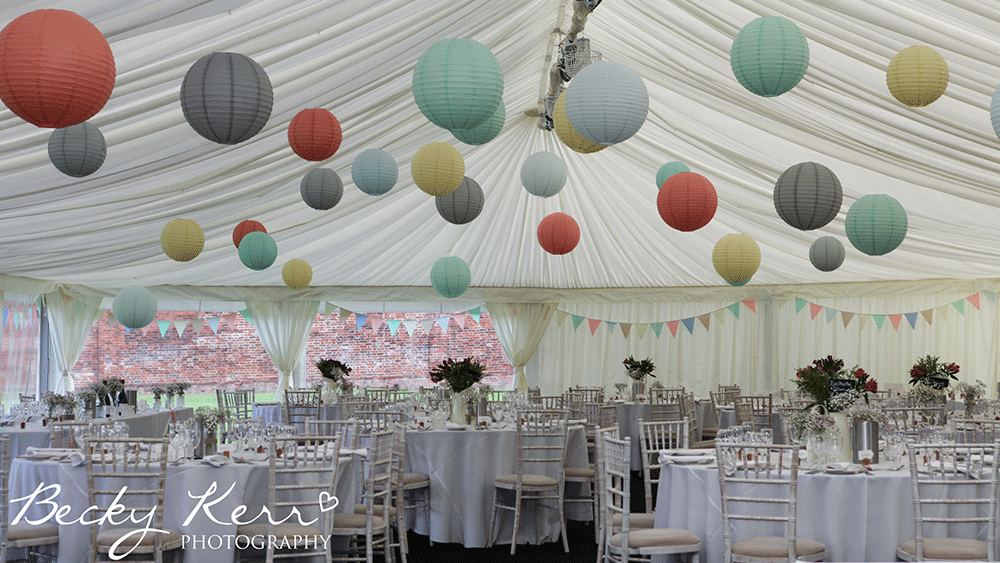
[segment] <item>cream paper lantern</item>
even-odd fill
[[[756,241],[746,234],[728,234],[718,241],[713,249],[712,258],[715,269],[727,282],[733,285],[743,285],[755,274],[761,264],[761,256],[760,249]]]
[[[433,142],[425,145],[418,150],[414,156],[411,165],[411,175],[418,188],[432,196],[442,196],[450,194],[458,188],[465,176],[465,164],[461,154],[455,147],[443,142]]]

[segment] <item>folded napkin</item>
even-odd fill
[[[844,473],[842,472],[858,473],[863,472],[864,468],[860,465],[849,462],[835,462],[831,463],[827,463],[823,469],[827,472],[837,472]]]
[[[340,448],[340,456],[357,455],[361,457],[367,457],[368,453],[368,448]]]
[[[449,430],[465,430],[469,428],[468,426],[448,422],[445,427]]]
[[[574,425],[584,425],[584,427],[587,423],[587,420],[585,419],[568,419],[567,424],[571,426]]]
[[[86,460],[82,452],[78,451],[74,451],[70,453],[68,458],[70,463],[74,467],[78,467],[84,464]]]
[[[230,458],[224,455],[220,454],[205,456],[202,461],[215,467],[220,467],[230,462]]]
[[[27,457],[38,458],[50,458],[65,457],[74,452],[78,452],[79,450],[72,448],[39,448],[30,446],[26,448],[25,454]]]

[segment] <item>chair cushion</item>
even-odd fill
[[[41,545],[52,543],[58,543],[58,526],[54,524],[34,525],[22,523],[8,527],[8,543],[13,544],[18,543],[13,547]]]
[[[628,547],[632,549],[654,547],[667,547],[671,546],[696,545],[700,542],[698,536],[688,530],[660,528],[656,529],[639,529],[629,532]],[[614,546],[621,547],[622,534],[614,534],[609,542]]]
[[[641,529],[650,529],[655,527],[654,524],[655,513],[630,513],[630,530]],[[620,528],[622,524],[622,514],[612,514],[612,521],[614,527]]]
[[[366,526],[366,514],[348,514],[336,513],[334,516],[334,529],[364,529]],[[373,529],[383,528],[385,524],[383,520],[380,516],[373,516]]]
[[[102,531],[98,533],[96,541],[98,552],[107,553],[112,545],[123,536],[131,532],[138,532],[127,539],[120,545],[116,547],[115,552],[119,554],[127,552],[138,540],[138,545],[131,553],[152,553],[155,538],[160,536],[163,550],[172,550],[182,546],[182,535],[176,531],[161,528],[166,534],[145,533],[143,536],[139,528],[116,528]],[[142,535],[141,540],[138,538]]]
[[[363,504],[356,504],[354,508],[354,514],[367,514],[367,505]],[[383,514],[383,509],[381,504],[374,504],[373,515],[378,516]],[[390,504],[389,509],[389,513],[390,517],[395,517],[397,513],[396,507]]]
[[[951,538],[924,538],[924,559],[945,560],[987,560],[987,543],[978,540]],[[901,545],[898,549],[916,558],[916,540],[910,540]]]
[[[781,537],[758,537],[741,540],[732,545],[732,554],[737,555],[766,558],[787,558],[788,548],[788,537]],[[797,557],[812,556],[826,551],[825,545],[816,541],[799,538],[796,541],[796,553]]]
[[[591,480],[595,478],[595,469],[593,468],[565,467],[564,471],[566,479],[571,479],[571,478]]]
[[[530,487],[558,487],[558,480],[547,476],[532,474],[522,474],[522,485]],[[516,486],[517,480],[517,474],[506,474],[498,476],[494,479],[494,484],[500,486]]]
[[[291,538],[295,536],[304,537],[321,536],[322,532],[319,528],[311,526],[305,526],[297,523],[288,522],[274,526],[274,536],[279,542],[281,538]],[[268,522],[244,525],[237,528],[237,535],[252,538],[256,536],[261,536],[266,537],[268,534]]]
[[[404,473],[403,478],[403,482],[404,488],[413,488],[430,487],[430,477],[424,474],[412,473]]]

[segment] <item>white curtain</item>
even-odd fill
[[[50,388],[57,393],[70,392],[74,387],[70,374],[86,343],[92,327],[102,316],[104,312],[100,309],[101,297],[82,297],[72,298],[61,292],[44,294],[44,302],[48,315],[48,324],[56,370],[56,381],[50,381]]]
[[[486,306],[495,331],[506,355],[515,368],[514,388],[527,393],[528,385],[524,367],[532,357],[556,310],[558,304],[552,303],[487,303]]]
[[[291,386],[302,386],[302,381],[291,382],[292,373],[298,365],[312,328],[319,308],[319,301],[248,302],[246,303],[251,315],[252,320],[263,346],[279,372],[279,379],[276,394],[276,400],[283,400],[283,391]]]

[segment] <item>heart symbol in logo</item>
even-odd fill
[[[319,494],[319,507],[322,512],[326,512],[334,510],[340,504],[339,498],[330,494],[326,491],[321,491]]]

